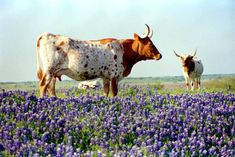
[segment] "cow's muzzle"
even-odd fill
[[[163,57],[162,56],[160,53],[158,54],[155,56],[154,55],[154,60],[159,60]]]

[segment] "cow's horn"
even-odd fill
[[[152,38],[153,34],[153,29],[150,27],[149,26],[150,31],[148,37],[151,38]],[[147,23],[146,25],[148,26]]]
[[[196,49],[193,56],[194,58],[196,56],[197,48]]]
[[[147,27],[147,32],[145,32],[142,36],[141,34],[141,38],[145,38],[149,36],[150,30],[149,26],[146,24],[145,24]]]
[[[178,54],[173,50],[175,54],[177,57],[182,57]]]

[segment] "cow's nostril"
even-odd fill
[[[162,55],[160,54],[157,55],[157,60],[160,60],[162,57]]]
[[[159,60],[163,57],[162,56],[161,54],[158,54],[154,56],[153,59],[158,60]]]

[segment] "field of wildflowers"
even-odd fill
[[[157,89],[148,87],[127,86],[123,86],[121,93],[118,97],[110,98],[104,97],[99,89],[93,92],[90,91],[80,94],[77,89],[70,89],[65,91],[66,96],[63,98],[47,98],[49,97],[38,98],[35,94],[24,91],[6,91],[0,93],[0,156],[62,156],[70,157],[75,156],[111,156],[203,156],[235,156],[235,94],[227,92],[210,92],[171,94],[160,94]]]

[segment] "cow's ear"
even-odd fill
[[[134,39],[139,40],[140,38],[135,32],[134,35]]]

